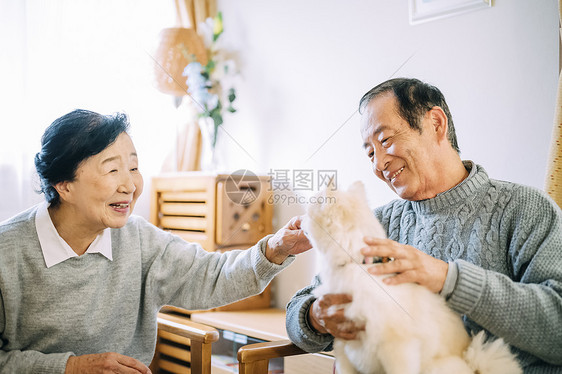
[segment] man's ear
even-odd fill
[[[448,138],[447,134],[448,130],[448,119],[442,108],[438,106],[434,106],[429,112],[432,125],[435,132],[439,140],[443,140],[448,142]]]

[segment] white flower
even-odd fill
[[[186,83],[188,87],[188,93],[191,97],[200,116],[205,117],[211,117],[214,121],[216,127],[223,123],[223,112],[236,112],[231,103],[235,100],[235,95],[233,77],[236,73],[236,65],[234,60],[219,44],[221,40],[220,36],[223,32],[222,15],[220,14],[214,19],[209,18],[198,26],[198,32],[202,38],[208,54],[208,63],[204,66],[200,63],[196,61],[189,63],[185,68],[183,74],[186,78]]]
[[[207,98],[206,105],[208,111],[212,111],[213,109],[217,108],[219,101],[219,99],[218,95],[209,93]]]
[[[182,75],[187,77],[186,84],[190,87],[200,87],[206,85],[206,79],[202,76],[203,66],[198,62],[192,62],[186,66]]]
[[[203,40],[206,50],[210,50],[213,44],[214,30],[214,22],[213,18],[207,18],[204,22],[200,22],[198,26],[197,27],[198,34],[200,35]]]

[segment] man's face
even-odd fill
[[[430,113],[426,113],[421,122],[422,132],[412,129],[409,125],[398,113],[396,97],[391,93],[387,93],[373,99],[366,107],[361,120],[361,133],[365,150],[372,163],[373,169],[378,178],[386,182],[391,189],[402,198],[408,200],[421,200],[431,198],[441,191],[439,173],[435,158],[437,151],[437,141]]]

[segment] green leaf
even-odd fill
[[[212,112],[211,117],[213,120],[216,127],[221,126],[219,125],[223,124],[223,119],[221,114],[219,113],[213,113]]]
[[[234,101],[236,98],[236,96],[234,88],[230,88],[228,92],[228,99],[230,103],[234,102]]]

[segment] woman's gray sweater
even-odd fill
[[[169,304],[192,310],[217,307],[261,292],[276,274],[293,261],[291,257],[281,265],[270,263],[265,256],[266,238],[248,250],[227,252],[223,254],[206,252],[197,244],[188,243],[176,236],[159,229],[139,217],[132,216],[123,228],[111,230],[113,261],[96,253],[71,258],[50,268],[46,267],[35,228],[35,207],[0,225],[0,373],[64,373],[68,356],[94,353],[115,352],[136,358],[148,365],[153,357],[157,330],[157,313],[163,305]]]

